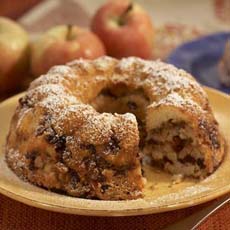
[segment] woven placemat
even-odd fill
[[[41,229],[48,230],[100,230],[115,229],[122,230],[158,230],[169,224],[181,219],[197,211],[210,204],[211,202],[194,207],[165,213],[142,216],[126,217],[92,217],[73,215],[52,212],[28,206],[1,195],[0,196],[0,230],[39,230]],[[230,229],[230,204],[226,204],[226,205],[210,217],[201,225],[199,229],[204,230],[224,230]]]

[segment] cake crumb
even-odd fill
[[[181,183],[183,181],[184,177],[182,174],[174,174],[172,177],[172,185]]]

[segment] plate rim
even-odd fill
[[[156,213],[160,213],[186,208],[198,205],[210,201],[219,197],[229,192],[230,192],[230,184],[220,188],[214,190],[209,192],[208,195],[202,193],[199,197],[191,199],[191,202],[186,201],[182,201],[174,205],[162,205],[159,212],[155,206],[151,207],[126,209],[128,208],[120,209],[114,209],[110,210],[100,209],[85,209],[77,207],[68,207],[55,204],[51,204],[44,201],[40,201],[31,199],[11,191],[7,190],[1,186],[3,185],[0,180],[0,193],[12,199],[23,203],[27,205],[46,210],[56,212],[70,214],[82,215],[87,216],[134,216],[152,214]],[[210,92],[226,98],[230,103],[230,96],[227,94],[212,88],[206,87],[205,85],[204,89]],[[13,96],[7,99],[0,103],[0,108],[6,104],[14,102],[15,98],[18,98],[24,94],[24,92]],[[100,202],[106,202],[110,203],[117,202],[128,202],[126,201],[97,201]],[[229,144],[228,142],[226,152],[229,153]],[[79,200],[82,198],[73,198]],[[142,200],[141,198],[137,200]]]
[[[218,198],[230,192],[230,184],[224,187],[225,189],[221,188],[214,190],[208,195],[203,195],[198,198],[193,199],[190,203],[186,201],[181,202],[176,205],[171,205],[169,206],[165,205],[160,207],[160,213],[156,207],[142,208],[124,209],[120,210],[92,209],[86,209],[75,207],[77,208],[61,206],[54,204],[50,204],[45,202],[41,202],[36,200],[33,200],[4,189],[0,187],[0,193],[5,196],[16,201],[32,207],[39,208],[45,210],[59,213],[79,215],[86,216],[112,217],[118,216],[141,216],[145,215],[161,213],[173,211],[196,206],[203,204]],[[121,201],[101,201],[104,202],[123,202]],[[76,197],[75,199],[81,199]]]

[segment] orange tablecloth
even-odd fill
[[[187,216],[207,205],[211,202],[198,206],[189,208],[165,213],[142,216],[126,217],[92,217],[72,215],[51,212],[28,206],[0,195],[0,230],[38,230],[42,229],[47,230],[103,230],[110,230],[114,229],[121,230],[157,230],[162,228],[167,225]],[[230,230],[230,204],[227,204],[209,218],[200,226],[200,230]]]

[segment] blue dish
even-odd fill
[[[201,38],[184,44],[175,49],[168,57],[167,62],[185,70],[190,73],[202,84],[222,91],[226,93],[230,93],[230,87],[227,87],[221,84],[219,80],[219,76],[218,69],[217,65],[219,61],[223,54],[226,42],[230,37],[230,33],[219,33],[206,36]]]

